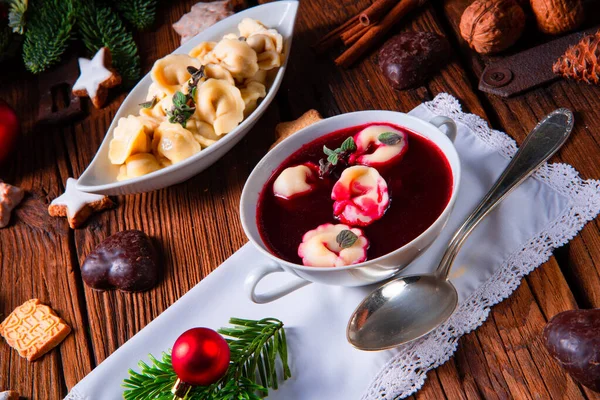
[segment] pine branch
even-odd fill
[[[269,318],[257,321],[233,318],[229,321],[232,327],[220,329],[219,333],[225,336],[230,348],[231,360],[229,368],[225,375],[215,384],[204,387],[193,387],[185,399],[192,400],[222,400],[237,399],[258,400],[268,395],[268,388],[276,389],[278,385],[278,377],[276,363],[278,358],[281,362],[284,380],[292,376],[287,361],[287,347],[283,323],[277,319]],[[173,370],[170,353],[163,353],[161,361],[149,355],[152,366],[142,362],[138,363],[140,372],[129,370],[129,378],[125,379],[123,385],[125,389],[124,398],[128,400],[165,399],[172,399],[171,389],[177,380],[177,376]]]
[[[157,0],[113,0],[113,4],[126,20],[128,21],[139,30],[144,30],[150,27],[154,22],[156,14]]]
[[[72,37],[72,32],[75,22],[75,13],[73,0],[40,0],[36,7],[32,9],[31,16],[25,36],[25,40],[23,46],[23,58],[26,68],[33,73],[39,73],[43,71],[60,60],[60,58],[67,48]]]
[[[9,27],[12,28],[12,31],[21,35],[24,34],[26,22],[25,15],[28,8],[28,0],[10,0],[9,13],[8,17],[9,19]]]
[[[125,84],[129,86],[135,83],[140,77],[140,58],[138,54],[138,50],[131,33],[127,30],[118,16],[109,6],[95,5],[93,1],[85,0],[80,2],[77,12],[79,21],[79,31],[86,48],[94,55],[101,47],[108,47],[111,51],[114,67],[122,77]]]

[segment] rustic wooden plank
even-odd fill
[[[37,96],[36,79],[22,75],[7,77],[12,84],[0,83],[0,96],[15,108],[23,123],[23,133],[14,158],[6,165],[0,167],[0,178],[25,189],[28,193],[23,203],[15,212],[10,227],[0,230],[0,314],[7,316],[14,308],[30,298],[37,298],[49,305],[72,327],[73,331],[60,346],[39,360],[31,363],[20,357],[3,340],[0,354],[0,389],[15,389],[28,398],[59,398],[66,395],[66,385],[73,385],[90,371],[94,365],[86,331],[86,315],[81,311],[84,307],[79,276],[72,258],[72,234],[58,221],[47,214],[48,200],[58,195],[62,189],[60,173],[66,166],[62,129],[55,128],[33,129],[38,103],[28,100]]]

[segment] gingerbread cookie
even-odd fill
[[[75,187],[77,180],[68,177],[65,193],[52,201],[48,209],[50,216],[57,217],[68,217],[69,226],[73,229],[80,227],[89,217],[92,213],[113,207],[114,203],[106,196],[88,193],[80,191]]]
[[[272,148],[288,137],[294,133],[323,119],[319,112],[313,109],[311,109],[304,113],[302,116],[295,120],[287,122],[283,122],[276,125],[275,130],[277,139],[270,148]]]
[[[222,1],[204,2],[200,2],[192,6],[190,11],[182,16],[179,21],[173,24],[173,28],[181,37],[181,44],[182,44],[214,24],[219,21],[233,14],[231,2],[228,0],[220,0]]]
[[[27,301],[13,311],[0,325],[0,334],[7,342],[12,347],[17,350],[20,356],[25,358],[29,361],[33,361],[39,358],[55,347],[70,333],[71,329],[51,308],[43,304],[37,299],[32,299]]]
[[[3,228],[7,226],[10,220],[12,210],[21,202],[24,196],[24,191],[17,187],[4,183],[0,179],[0,228]]]
[[[94,56],[91,60],[83,58],[79,58],[80,76],[74,84],[72,88],[72,93],[77,96],[82,97],[90,97],[95,108],[100,108],[105,104],[108,94],[108,89],[116,86],[121,83],[121,78],[112,67],[112,57],[109,48],[103,46]]]

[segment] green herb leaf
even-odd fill
[[[173,96],[173,105],[179,108],[183,106],[187,106],[187,96],[180,91],[177,91]]]
[[[335,151],[330,149],[326,146],[323,146],[323,151],[325,155],[329,156],[336,155]]]
[[[356,145],[354,141],[353,137],[349,137],[342,143],[341,148],[341,150],[347,152],[354,152],[356,149]]]
[[[353,246],[358,239],[358,236],[350,230],[343,230],[336,236],[336,240],[339,246],[343,249]]]
[[[329,163],[330,163],[335,166],[339,161],[339,156],[336,154],[331,154],[333,155],[329,155],[327,159]]]
[[[157,104],[158,100],[156,96],[152,96],[154,97],[149,101],[144,102],[139,104],[142,108],[149,109],[147,108],[152,108]]]
[[[378,140],[382,143],[386,145],[393,145],[398,144],[401,140],[402,142],[402,137],[396,133],[392,132],[383,132],[385,133],[381,133],[378,137]]]

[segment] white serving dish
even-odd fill
[[[251,300],[257,303],[266,303],[277,299],[313,282],[339,286],[362,286],[382,281],[396,275],[431,245],[438,236],[447,222],[457,197],[461,172],[460,160],[453,143],[456,133],[456,126],[453,120],[440,115],[427,122],[415,117],[398,112],[373,110],[343,114],[322,120],[295,133],[280,143],[259,162],[247,180],[242,193],[240,204],[240,216],[243,228],[251,243],[265,256],[265,263],[250,270],[246,282],[246,290]],[[347,267],[308,267],[287,261],[272,254],[263,241],[259,231],[256,209],[261,191],[272,174],[284,160],[303,146],[326,134],[345,128],[376,122],[387,122],[405,127],[429,139],[442,151],[449,163],[453,177],[453,186],[450,200],[441,214],[431,226],[415,239],[398,249],[380,257]],[[294,276],[283,285],[258,293],[257,285],[265,276],[279,272],[286,272]],[[447,128],[445,133],[440,130],[443,125]]]
[[[254,111],[233,130],[216,143],[183,161],[143,176],[122,181],[116,181],[120,166],[111,164],[108,157],[109,145],[119,118],[138,113],[140,103],[144,102],[151,82],[149,73],[134,87],[117,112],[100,147],[91,163],[79,178],[77,184],[78,189],[87,192],[110,195],[123,195],[156,190],[182,182],[201,172],[219,159],[241,140],[244,136],[255,124],[274,98],[283,78],[289,57],[298,5],[298,1],[278,1],[251,8],[233,15],[219,22],[196,36],[173,52],[186,54],[198,44],[205,41],[219,41],[226,33],[237,32],[238,23],[245,18],[257,19],[270,28],[276,28],[284,39],[284,51],[285,59],[268,89],[266,96]]]

